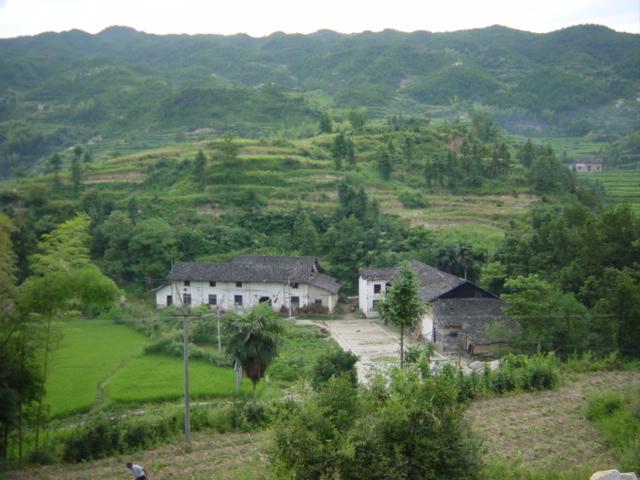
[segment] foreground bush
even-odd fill
[[[462,416],[463,407],[457,400],[457,387],[442,377],[422,377],[417,369],[394,371],[388,384],[382,378],[366,389],[355,387],[348,376],[330,379],[318,393],[305,402],[290,409],[276,422],[270,454],[277,478],[323,479],[327,478],[354,479],[478,479],[479,456],[477,445]]]

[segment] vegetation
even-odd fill
[[[640,406],[639,395],[640,391],[634,387],[624,393],[607,391],[594,395],[590,400],[586,410],[586,415],[603,433],[608,444],[613,448],[619,463],[621,471],[627,471],[636,472],[640,469],[640,420],[638,413]]]
[[[319,392],[302,404],[293,407],[275,424],[271,457],[277,476],[292,476],[298,478],[325,478],[329,475],[352,479],[361,478],[476,478],[479,461],[477,446],[471,433],[462,419],[462,410],[456,399],[456,389],[440,377],[421,378],[415,370],[393,372],[389,386],[381,379],[368,389],[356,389],[347,376],[330,379]]]
[[[253,383],[253,396],[255,401],[257,383],[265,376],[266,370],[277,355],[277,346],[280,341],[281,327],[274,312],[268,303],[263,303],[256,306],[244,315],[229,313],[224,327],[229,338],[226,348],[228,355],[236,362],[240,364],[244,372]]]
[[[401,264],[399,271],[399,278],[395,281],[387,292],[385,298],[379,301],[377,308],[381,317],[386,323],[390,322],[400,327],[400,363],[401,369],[404,365],[404,334],[405,328],[410,328],[415,326],[419,322],[426,310],[426,306],[419,297],[419,287],[416,275],[408,264]]]

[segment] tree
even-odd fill
[[[60,185],[59,174],[62,164],[62,159],[58,153],[54,153],[49,157],[48,162],[51,170],[54,174],[54,186],[57,187]]]
[[[385,180],[390,179],[393,169],[393,162],[395,155],[395,149],[390,141],[385,147],[379,148],[376,155],[377,161],[377,166],[381,177]]]
[[[174,230],[166,221],[160,218],[149,218],[140,221],[136,224],[134,232],[129,244],[129,255],[130,269],[138,281],[145,279],[150,280],[164,278],[171,265],[178,255]]]
[[[449,245],[443,248],[438,251],[437,266],[440,269],[452,274],[457,275],[470,280],[475,281],[480,273],[480,264],[484,259],[484,254],[473,250],[469,245],[462,244],[456,245]]]
[[[207,160],[202,150],[199,150],[194,160],[193,166],[194,178],[196,182],[202,182],[204,179],[205,172],[207,164]]]
[[[74,155],[71,162],[71,179],[74,192],[79,192],[82,182],[82,166],[80,160],[80,156]]]
[[[342,162],[346,155],[347,149],[345,135],[341,132],[334,138],[334,142],[332,148],[332,157],[338,170],[342,169]]]
[[[266,370],[277,354],[277,348],[282,330],[276,314],[268,303],[260,303],[244,315],[233,313],[227,315],[225,321],[225,333],[228,337],[227,352],[232,359],[240,363],[244,372],[250,379],[253,385],[253,398],[256,399],[256,391],[257,383],[264,377]]]
[[[316,227],[307,212],[299,214],[294,222],[292,235],[293,243],[293,248],[298,250],[303,255],[314,255],[318,254],[320,243],[319,235]]]
[[[502,298],[508,305],[505,309],[506,313],[517,319],[522,327],[522,332],[515,344],[524,352],[534,352],[539,349],[545,352],[554,351],[567,354],[572,352],[585,350],[588,346],[588,324],[587,309],[571,294],[564,294],[536,274],[527,276],[520,276],[505,281],[505,289],[508,293],[503,294]]]
[[[348,114],[348,119],[352,126],[353,130],[357,131],[361,130],[364,126],[368,118],[368,112],[366,108],[363,107],[350,110]]]
[[[237,161],[239,150],[239,145],[234,142],[234,134],[228,133],[223,136],[222,142],[218,144],[218,150],[220,153],[221,160],[224,165],[230,166],[234,165]]]
[[[419,285],[415,274],[408,264],[405,263],[400,266],[399,273],[399,279],[395,281],[387,292],[385,298],[378,302],[377,307],[382,319],[386,322],[394,323],[400,327],[400,361],[401,369],[404,365],[404,330],[414,326],[419,322],[427,310],[426,305],[419,299]]]
[[[328,133],[332,133],[333,129],[332,122],[331,118],[328,112],[323,112],[320,119],[319,128],[321,134]]]

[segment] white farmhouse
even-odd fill
[[[330,312],[336,307],[339,285],[335,279],[323,273],[316,257],[306,256],[238,256],[225,263],[207,263],[179,262],[174,265],[167,277],[169,283],[155,290],[157,308],[162,308],[173,305],[180,306],[187,304],[195,306],[203,304],[226,311],[249,309],[261,302],[268,302],[276,312],[283,308],[296,310],[313,304],[325,308]]]
[[[494,322],[498,321],[511,331],[516,332],[521,328],[518,323],[502,312],[503,303],[497,296],[467,280],[437,269],[418,261],[412,261],[409,265],[416,275],[420,288],[420,298],[431,307],[423,318],[416,333],[419,337],[435,343],[445,352],[458,352],[465,351],[470,354],[489,354],[502,343],[491,337],[487,332],[487,327]],[[376,310],[376,303],[383,298],[393,281],[398,278],[399,272],[398,268],[361,268],[359,272],[359,307],[367,318],[380,316]]]

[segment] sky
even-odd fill
[[[406,31],[425,30],[435,32],[477,28],[498,24],[531,32],[548,32],[572,25],[590,23],[605,25],[618,31],[640,34],[640,0],[356,0],[172,0],[0,0],[0,38],[37,34],[46,31],[60,31],[80,29],[94,34],[111,25],[124,25],[150,33],[212,33],[225,34],[246,33],[255,37],[264,36],[276,31],[291,33],[309,33],[322,29],[329,29],[345,33],[391,29]]]

